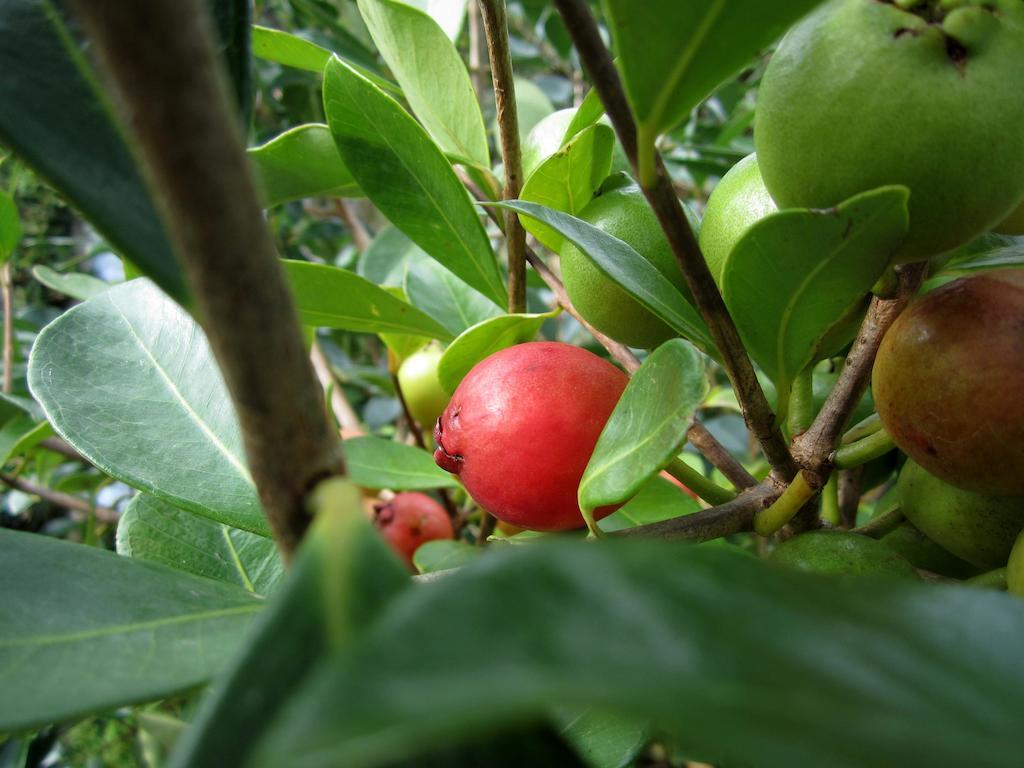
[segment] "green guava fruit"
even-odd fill
[[[727,259],[733,248],[750,226],[778,209],[763,182],[755,154],[750,154],[734,165],[720,180],[710,195],[701,224],[699,243],[709,269],[716,282],[721,286],[723,270]]]
[[[984,570],[988,570],[1005,565],[1015,539],[1024,526],[1024,496],[986,496],[957,488],[930,474],[912,460],[908,460],[900,473],[897,486],[902,512],[909,521],[925,535],[948,552]]]
[[[1024,196],[1024,57],[1024,4],[1019,0],[927,0],[895,3],[885,0],[832,0],[813,12],[787,34],[770,61],[759,90],[755,126],[755,146],[765,185],[780,208],[798,207],[829,208],[860,192],[892,183],[910,188],[910,234],[894,260],[904,262],[926,259],[961,245],[1002,221]]]
[[[858,534],[840,531],[813,531],[796,536],[781,545],[771,554],[773,560],[807,571],[822,573],[869,575],[882,575],[917,578],[916,570],[908,561],[891,549],[878,541]]]
[[[879,539],[881,543],[900,555],[917,568],[952,578],[964,579],[977,574],[979,569],[942,548],[909,522],[904,522],[891,532]]]
[[[442,349],[435,347],[428,347],[413,354],[404,360],[398,371],[397,376],[406,403],[412,416],[428,433],[449,402],[450,396],[442,387],[438,378],[438,365],[442,355]]]
[[[678,334],[628,294],[614,281],[601,272],[575,245],[566,241],[560,252],[562,278],[571,301],[582,317],[600,331],[616,340],[633,347],[651,349]],[[647,260],[689,300],[690,294],[678,264],[655,215],[639,187],[627,177],[611,177],[600,192],[579,214],[579,218],[625,242]]]
[[[878,415],[897,446],[929,472],[963,489],[990,495],[1024,495],[1024,277],[1024,269],[1000,269],[952,281],[924,295],[899,316],[886,333],[878,351],[872,372],[872,389]]]

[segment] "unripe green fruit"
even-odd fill
[[[1004,219],[1024,194],[1024,92],[1024,4],[1018,0],[965,0],[953,8],[936,0],[911,4],[913,12],[880,0],[831,0],[791,30],[775,52],[760,86],[755,125],[756,149],[765,184],[780,207],[832,207],[855,194],[892,183],[910,188],[910,232],[896,259],[900,263],[928,258],[967,242]]]
[[[751,226],[762,218],[778,210],[762,179],[755,154],[750,154],[734,165],[721,179],[710,195],[701,224],[699,243],[710,271],[716,282],[721,286],[723,271],[727,258],[736,244]]]
[[[956,486],[979,493],[999,495],[1024,494],[1024,280],[1024,269],[1003,269],[953,281],[926,294],[902,313],[888,330],[880,346],[873,368],[872,385],[877,412],[890,435],[900,449],[931,473]]]
[[[964,579],[977,574],[979,569],[942,548],[909,522],[904,522],[893,531],[879,539],[881,543],[900,555],[917,568],[953,578]]]
[[[1024,526],[1024,497],[986,496],[966,491],[951,485],[930,474],[909,459],[900,474],[897,485],[902,512],[909,521],[930,539],[952,554],[984,570],[1000,567],[1006,563],[1015,539]]]
[[[397,374],[400,387],[410,412],[419,425],[429,432],[449,402],[450,396],[442,387],[439,381],[437,372],[442,350],[429,347],[411,355],[402,363]]]
[[[614,281],[601,272],[576,246],[567,241],[561,250],[561,270],[563,282],[573,304],[583,318],[600,331],[614,339],[633,347],[652,349],[678,334],[628,294]],[[609,189],[593,199],[579,214],[579,218],[628,244],[649,262],[687,297],[690,295],[673,253],[643,193],[634,182]]]
[[[813,531],[796,536],[781,545],[772,553],[772,559],[803,570],[821,573],[855,574],[862,575],[882,575],[917,578],[917,574],[913,566],[897,553],[876,540],[855,533],[836,531]]]

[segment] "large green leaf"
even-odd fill
[[[407,4],[415,7],[427,13],[438,25],[452,42],[457,42],[466,17],[467,7],[467,0],[408,0]]]
[[[376,437],[359,437],[345,440],[343,444],[347,471],[353,482],[362,487],[377,489],[406,490],[421,490],[437,488],[458,487],[458,482],[453,476],[438,467],[429,453],[419,448]]]
[[[398,596],[355,650],[319,667],[261,745],[259,766],[374,766],[529,719],[555,705],[586,706],[651,720],[693,758],[712,763],[777,768],[901,765],[1013,767],[1019,765],[1024,739],[1018,716],[1024,704],[1024,602],[978,589],[806,574],[717,548],[683,547],[655,541],[561,542],[514,548],[482,558],[451,575]],[[514,608],[495,595],[515,595]]]
[[[33,415],[22,411],[3,422],[0,426],[0,467],[13,457],[36,445],[43,440],[53,435],[53,429],[47,421],[36,419]]]
[[[358,490],[348,484],[335,480],[319,489],[330,488],[326,500],[321,496],[316,519],[283,586],[263,615],[246,647],[207,700],[173,756],[171,765],[192,768],[244,765],[256,741],[252,738],[288,704],[290,695],[325,654],[348,646],[355,632],[377,614],[409,583],[409,575],[365,518]]]
[[[501,315],[502,310],[490,300],[434,261],[427,259],[411,261],[405,277],[405,290],[412,303],[457,335],[484,320]]]
[[[51,289],[73,298],[81,300],[86,300],[110,288],[110,284],[91,275],[79,272],[72,272],[60,273],[45,265],[40,264],[32,267],[32,275],[42,284]]]
[[[559,309],[551,312],[536,314],[506,314],[485,320],[471,327],[458,336],[444,352],[439,362],[437,373],[440,384],[448,393],[453,393],[460,382],[476,364],[497,351],[531,340],[536,336],[544,322],[558,314]]]
[[[19,213],[15,202],[7,193],[0,191],[0,263],[7,261],[11,256],[22,235],[22,230]]]
[[[204,335],[191,318],[148,281],[137,280],[117,286],[71,309],[40,332],[30,357],[28,384],[57,432],[100,469],[115,477],[189,511],[238,528],[268,536],[268,527],[245,461],[238,424],[229,397]]]
[[[188,289],[152,203],[108,103],[98,87],[95,74],[74,41],[57,6],[49,0],[4,0],[0,5],[0,72],[4,73],[0,80],[0,141],[9,146],[85,214],[111,244],[178,301],[188,301]]]
[[[648,479],[669,462],[679,451],[697,408],[707,394],[709,388],[700,354],[682,339],[672,339],[659,347],[647,358],[631,379],[602,432],[580,482],[578,499],[585,518],[598,507],[620,503],[632,497]]]
[[[361,254],[357,269],[359,274],[378,285],[402,288],[405,284],[406,272],[410,265],[418,261],[430,261],[428,256],[399,229],[390,225],[379,230],[367,249]],[[484,299],[489,305],[494,306],[489,300]],[[436,266],[436,262],[430,262]]]
[[[596,266],[652,312],[680,334],[696,344],[705,352],[712,353],[714,346],[703,320],[675,286],[650,263],[626,243],[573,216],[546,208],[534,203],[519,201],[510,201],[493,205],[509,208],[548,225],[579,248]]]
[[[234,528],[182,510],[147,493],[140,493],[131,502],[119,521],[117,531],[117,551],[123,555],[164,564],[176,569],[239,586],[260,595],[269,595],[283,575],[283,566],[275,544],[271,539]]]
[[[445,32],[432,17],[422,10],[394,0],[358,0],[359,10],[378,49],[401,86],[411,108],[441,150],[447,154],[485,168],[490,166],[486,131],[476,94],[461,56]]]
[[[0,529],[0,570],[4,575],[5,595],[0,612],[0,732],[23,729],[122,705],[162,697],[202,684],[222,668],[239,647],[245,630],[263,603],[244,590],[149,563],[127,559],[104,550],[72,544],[42,536]]]
[[[629,768],[651,736],[650,729],[647,724],[636,719],[594,710],[589,708],[581,712],[563,713],[560,719],[564,723],[561,733],[573,746],[591,768]]]
[[[650,478],[628,502],[611,515],[600,520],[602,531],[608,532],[666,520],[694,512],[700,510],[700,504],[675,483],[667,480],[662,473]]]
[[[324,103],[327,120],[343,160],[366,195],[391,221],[431,256],[500,306],[504,306],[507,298],[502,276],[486,233],[466,190],[443,154],[426,133],[394,100],[341,60],[334,57],[326,66],[324,86]]]
[[[301,321],[306,326],[335,328],[372,333],[404,333],[445,340],[451,339],[451,335],[445,328],[423,312],[355,273],[341,268],[298,261],[283,261],[285,271]]]
[[[251,74],[251,37],[252,9],[250,0],[204,0],[213,20],[217,36],[220,57],[233,91],[243,131],[247,131],[250,122],[254,92]]]
[[[522,200],[537,203],[552,209],[577,215],[591,199],[603,180],[607,177],[610,169],[615,138],[611,128],[601,123],[584,129],[556,152],[539,164],[526,181],[520,196]],[[556,253],[560,250],[563,240],[558,232],[532,218],[521,217],[524,228],[533,235],[546,247]]]
[[[681,120],[718,85],[745,66],[763,49],[822,0],[790,0],[781,3],[758,0],[650,0],[640,3],[629,0],[603,0],[616,49],[618,65],[638,124],[638,143],[652,145],[657,134],[672,127]]]
[[[264,194],[265,204],[270,207],[292,200],[310,197],[360,197],[361,191],[341,159],[327,125],[307,124],[288,130],[262,145],[250,149],[249,153]]]
[[[862,193],[829,210],[791,209],[777,212],[754,224],[734,247],[723,268],[723,296],[749,353],[773,380],[780,395],[778,410],[783,413],[793,379],[813,360],[826,334],[856,306],[883,273],[907,232],[909,191],[904,187],[892,186]]]

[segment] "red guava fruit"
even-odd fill
[[[385,539],[399,555],[411,568],[413,555],[420,545],[433,540],[454,538],[454,532],[451,521],[444,507],[426,494],[415,492],[404,492],[396,495],[389,501],[375,503],[373,522]]]

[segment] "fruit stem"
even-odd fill
[[[871,520],[866,524],[856,528],[853,528],[851,532],[877,539],[879,539],[892,532],[904,522],[905,518],[900,507],[895,506]]]
[[[478,0],[477,4],[482,17],[491,68],[505,179],[503,200],[513,200],[518,198],[523,183],[519,127],[505,4],[505,0]],[[516,212],[507,211],[505,229],[509,269],[508,284],[509,303],[507,308],[510,313],[526,312],[526,278],[525,231]]]
[[[636,167],[639,183],[645,189],[653,189],[657,184],[657,174],[655,157],[656,149],[656,136],[649,134],[645,126],[641,125],[637,128],[637,152]]]
[[[966,584],[977,587],[1001,590],[1005,591],[1007,588],[1007,567],[1002,567],[976,575],[965,580]]]
[[[883,428],[859,440],[840,447],[835,453],[833,462],[835,467],[841,469],[848,469],[860,466],[893,450],[895,445],[890,435]]]
[[[833,472],[826,483],[822,492],[821,511],[821,518],[827,522],[838,526],[841,520],[839,504],[839,490],[838,473]]]
[[[754,529],[760,535],[766,537],[773,535],[789,522],[815,495],[816,491],[809,482],[805,472],[799,471],[782,495],[771,506],[757,513],[754,520]]]
[[[843,436],[841,440],[841,445],[847,445],[873,434],[882,428],[881,419],[877,413],[873,413],[849,429]]]
[[[813,378],[813,366],[807,366],[794,380],[789,397],[788,408],[787,425],[791,436],[796,436],[804,432],[812,423],[814,415]]]
[[[718,485],[680,459],[675,458],[664,468],[671,476],[678,480],[690,490],[702,499],[712,505],[719,505],[724,504],[736,498],[736,493]]]

